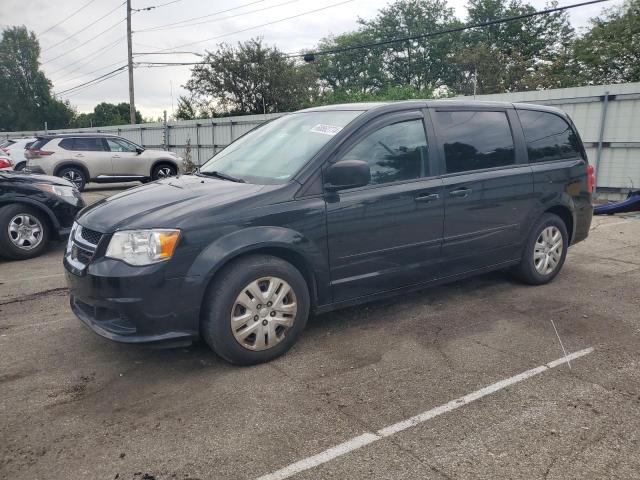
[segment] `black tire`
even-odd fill
[[[26,165],[26,161],[22,161],[15,165],[14,170],[15,171],[20,171],[24,170]]]
[[[152,178],[154,181],[157,180],[174,176],[177,174],[177,169],[175,165],[168,163],[160,163],[153,168],[152,174]]]
[[[548,213],[544,213],[532,229],[523,251],[523,255],[520,263],[512,270],[516,277],[525,283],[532,285],[541,285],[551,282],[558,274],[562,268],[567,254],[569,237],[566,225],[560,217],[554,214]],[[544,230],[550,227],[556,227],[562,236],[562,251],[559,260],[550,272],[543,274],[536,267],[534,257],[534,252],[536,247],[536,243]]]
[[[58,177],[64,178],[70,181],[75,184],[79,191],[83,191],[88,180],[84,171],[80,167],[69,166],[61,169],[57,174]]]
[[[291,348],[304,328],[308,319],[310,303],[308,286],[302,274],[291,264],[279,258],[266,255],[248,255],[232,262],[216,275],[205,296],[202,307],[201,335],[210,347],[220,356],[231,363],[239,365],[252,365],[269,361],[283,354]],[[283,338],[272,347],[265,350],[254,351],[243,346],[234,336],[231,324],[231,315],[237,297],[247,285],[256,280],[269,276],[280,278],[290,285],[296,298],[297,312],[293,320],[293,325],[283,334]]]
[[[49,243],[51,236],[51,229],[49,221],[45,214],[33,208],[23,204],[15,203],[0,208],[0,251],[3,256],[9,259],[16,260],[23,260],[37,257],[45,251]],[[41,233],[38,237],[39,241],[35,247],[28,245],[25,241],[23,249],[13,242],[11,236],[16,233],[9,233],[9,226],[13,219],[20,215],[26,215],[38,221]]]

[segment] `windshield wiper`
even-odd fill
[[[246,183],[245,179],[238,178],[223,172],[217,171],[199,171],[198,174],[200,175],[207,176],[211,176],[238,183]]]

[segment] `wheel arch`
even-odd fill
[[[74,167],[78,168],[84,172],[86,182],[89,182],[91,178],[90,172],[86,166],[80,163],[71,161],[66,161],[61,163],[54,168],[53,175],[55,176],[59,176],[59,172],[63,169],[69,167]]]
[[[549,213],[557,215],[565,224],[567,231],[569,235],[568,243],[570,246],[574,237],[575,222],[574,215],[571,209],[565,205],[559,204],[550,207],[546,209],[544,213]]]
[[[258,254],[270,255],[281,259],[291,264],[301,272],[308,286],[312,311],[322,299],[326,298],[328,286],[329,276],[326,258],[318,251],[313,243],[303,238],[301,234],[292,230],[282,227],[252,227],[247,229],[243,229],[223,237],[213,242],[202,251],[194,261],[187,275],[191,278],[199,278],[198,298],[194,299],[200,310],[207,291],[223,268],[239,258],[249,255]]]
[[[162,158],[154,161],[151,166],[149,174],[151,178],[156,167],[163,164],[167,164],[172,166],[175,167],[177,172],[179,172],[179,167],[176,161],[168,158]]]

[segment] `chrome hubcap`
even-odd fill
[[[554,226],[548,226],[540,234],[536,242],[534,249],[534,265],[538,273],[542,275],[549,275],[555,270],[559,263],[563,252],[563,241],[562,234],[558,228]]]
[[[11,242],[19,248],[25,250],[30,250],[36,248],[42,241],[43,227],[39,220],[31,215],[27,214],[20,214],[13,217],[9,223],[8,228],[8,232]]]
[[[233,304],[230,321],[232,332],[237,342],[245,348],[256,351],[266,350],[272,348],[284,339],[287,331],[293,327],[297,311],[297,303],[295,294],[291,286],[285,281],[276,277],[263,277],[252,282],[243,288]]]
[[[63,174],[62,178],[63,178],[73,183],[78,187],[81,186],[82,182],[82,178],[80,174],[79,174],[75,171],[68,171]]]
[[[158,178],[165,178],[173,176],[173,170],[169,167],[161,167],[158,171]]]

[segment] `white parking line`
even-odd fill
[[[368,432],[326,450],[316,455],[306,458],[274,472],[261,476],[256,480],[283,480],[303,471],[305,471],[377,441],[427,421],[445,413],[449,412],[514,384],[518,383],[575,359],[579,358],[594,351],[591,347],[570,354],[548,363],[503,380],[461,397],[405,420],[383,428],[374,433]]]

